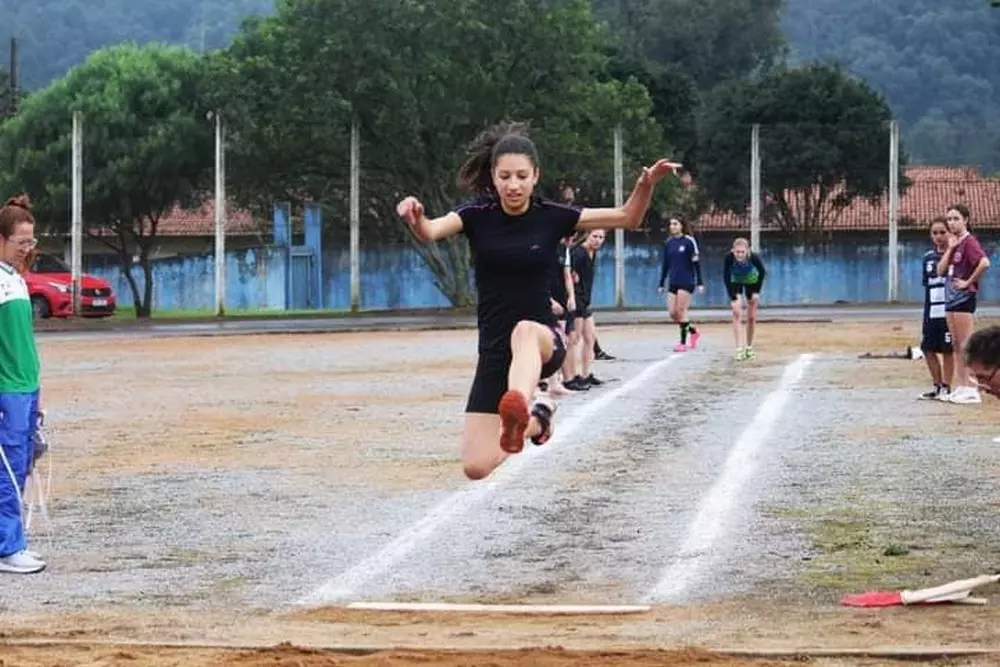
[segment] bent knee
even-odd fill
[[[536,322],[522,320],[516,324],[511,334],[511,341],[526,340],[540,340],[542,335],[546,333],[547,329],[542,325]]]
[[[474,462],[466,461],[463,465],[463,471],[467,478],[471,480],[481,480],[487,477],[495,470],[495,466],[490,463],[484,462]]]

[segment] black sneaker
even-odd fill
[[[573,391],[587,391],[590,387],[589,383],[584,378],[577,376],[563,383],[563,386]]]
[[[583,382],[586,382],[588,386],[599,386],[604,384],[604,381],[597,379],[592,373],[588,377],[583,379]]]
[[[603,350],[599,350],[595,356],[595,360],[614,360],[617,358],[614,356],[609,354]]]
[[[942,391],[942,389],[940,386],[936,386],[929,391],[923,393],[919,395],[918,400],[933,400],[937,398]]]

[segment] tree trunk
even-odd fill
[[[119,249],[119,264],[122,272],[129,286],[133,296],[133,308],[137,317],[142,317],[140,309],[141,302],[139,289],[135,279],[131,272],[132,262],[132,255],[125,249]]]
[[[137,238],[137,243],[139,251],[140,263],[142,269],[145,282],[143,292],[143,297],[137,308],[137,316],[141,318],[146,318],[151,317],[152,308],[153,286],[153,282],[151,260],[149,255],[150,237],[141,236]]]

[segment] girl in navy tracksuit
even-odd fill
[[[677,353],[698,347],[699,332],[687,321],[692,292],[696,291],[704,292],[697,241],[688,233],[687,224],[678,216],[672,216],[669,221],[669,237],[664,244],[659,289],[661,295],[665,290],[664,282],[669,281],[668,294],[668,310],[673,321],[678,323],[680,330],[680,339],[674,349]]]

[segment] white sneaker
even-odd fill
[[[46,563],[39,559],[33,557],[25,550],[0,558],[0,572],[19,574],[32,574],[40,572],[45,569]]]
[[[978,404],[982,402],[980,394],[977,389],[972,387],[963,386],[957,388],[951,392],[949,400],[953,403],[958,404]]]

